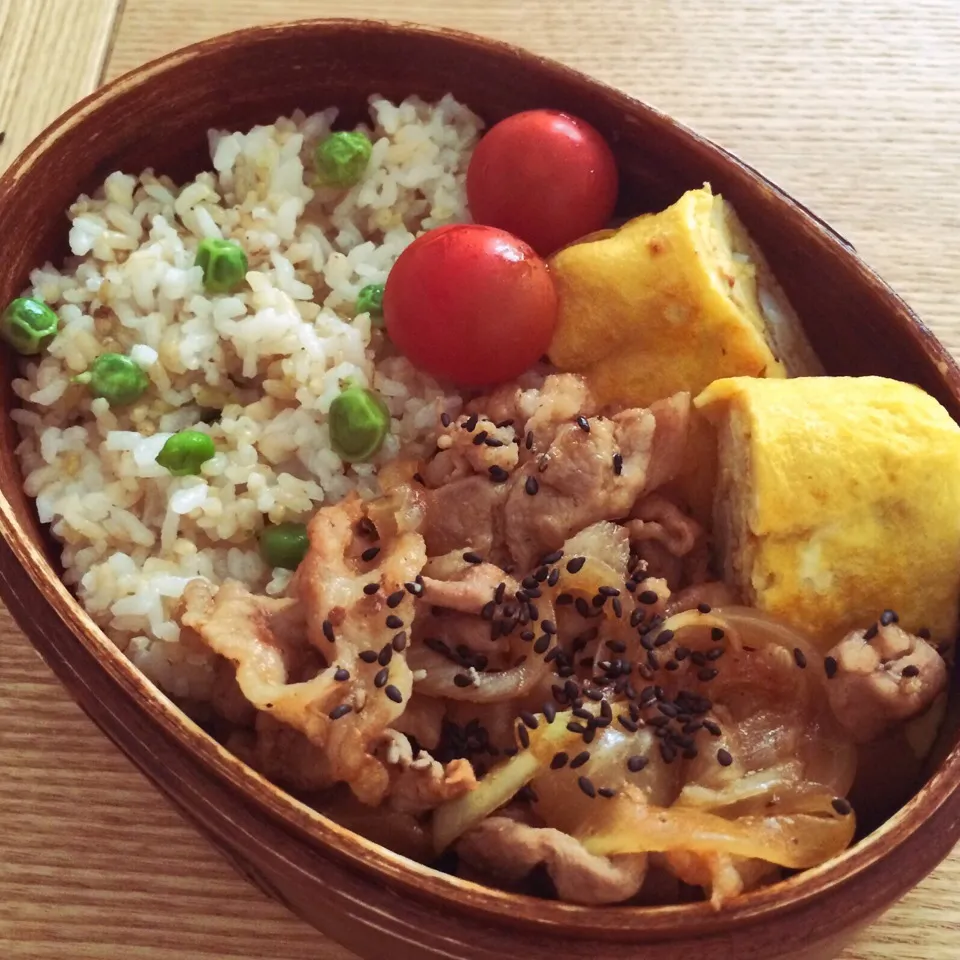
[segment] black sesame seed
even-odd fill
[[[645,605],[651,605],[656,603],[659,598],[656,592],[648,589],[641,592],[637,597],[639,602]]]
[[[453,679],[455,686],[462,688],[466,688],[472,685],[473,681],[470,675],[464,674],[456,674]]]
[[[516,728],[516,735],[521,745],[524,749],[529,748],[530,744],[529,734],[526,726],[522,724],[518,724]]]
[[[916,635],[921,639],[926,640],[931,640],[931,631],[927,628],[922,628],[918,630]]]
[[[678,661],[684,661],[690,654],[690,650],[683,646],[677,646],[674,651],[674,658]]]
[[[472,443],[475,445],[482,445],[487,438],[488,435],[486,431],[480,430],[472,439]]]
[[[467,551],[462,555],[462,559],[469,564],[479,564],[483,563],[483,559],[479,554],[474,551]]]
[[[703,721],[703,726],[709,733],[715,737],[721,736],[721,728],[716,722],[705,718]]]
[[[602,787],[597,790],[599,796],[607,799],[611,799],[616,796],[616,792],[613,788],[607,787]]]
[[[723,748],[720,748],[717,753],[717,759],[721,766],[728,767],[733,763],[733,758],[729,751]]]
[[[868,642],[875,638],[878,633],[878,624],[875,622],[864,631],[863,639]]]
[[[385,695],[392,701],[398,704],[403,703],[403,696],[400,690],[395,685],[391,684],[385,688]]]
[[[490,600],[481,609],[481,617],[489,622],[493,619],[497,606],[495,600]]]
[[[495,426],[500,429],[513,426],[515,421],[512,417],[496,422]]]
[[[560,570],[557,568],[553,568],[550,572],[547,578],[546,582],[549,587],[554,587],[557,583],[559,579],[560,575]]]
[[[616,475],[621,475],[623,466],[623,456],[619,453],[613,454],[613,470]]]
[[[379,689],[386,685],[389,678],[389,668],[384,667],[378,671],[374,678],[374,686]]]
[[[647,758],[639,755],[633,755],[628,759],[627,764],[628,770],[633,773],[637,773],[642,771],[647,766],[648,762]]]
[[[386,617],[385,623],[388,628],[398,630],[404,626],[403,620],[398,616],[394,614],[391,614]]]
[[[793,657],[796,664],[801,670],[807,667],[807,660],[803,651],[799,648],[793,648]]]
[[[881,626],[888,626],[898,622],[899,618],[896,612],[890,609],[885,609],[880,616],[880,621]]]
[[[368,596],[371,596],[377,593],[380,587],[379,582],[371,582],[364,585],[363,589],[363,593]]]
[[[423,592],[423,588],[421,584],[412,581],[404,584],[406,591],[415,597],[419,597]]]
[[[916,665],[910,664],[903,669],[901,675],[905,678],[912,678],[918,676],[920,672],[920,668]]]
[[[371,650],[365,650],[360,652],[359,657],[363,662],[370,664],[377,662],[378,656],[378,652]]]
[[[598,589],[598,593],[608,597],[615,597],[620,595],[620,590],[615,587],[607,585],[601,585]]]
[[[402,631],[394,636],[391,641],[391,645],[394,651],[401,652],[406,648],[408,638],[406,632]]]
[[[607,599],[608,598],[603,595],[599,593],[592,598],[592,606],[598,609],[603,607]]]
[[[524,487],[526,494],[532,496],[536,495],[539,490],[539,482],[534,476],[528,476],[525,482]]]
[[[590,758],[590,753],[587,751],[582,751],[570,761],[570,765],[571,769],[576,769],[582,766],[588,762]]]
[[[519,713],[520,720],[530,729],[537,729],[539,723],[535,715],[531,711],[524,710]]]
[[[350,674],[348,670],[344,668],[338,668],[334,675],[334,680],[338,682],[344,682],[350,678]]]
[[[573,558],[567,562],[566,567],[567,571],[573,574],[579,573],[586,561],[586,557],[579,556]]]
[[[639,609],[635,609],[631,614],[629,622],[631,627],[635,628],[638,626],[644,615],[643,611]]]
[[[698,679],[702,682],[708,682],[713,679],[718,675],[718,671],[714,668],[704,667],[699,670],[697,674]]]
[[[389,608],[396,608],[401,603],[404,598],[404,590],[401,589],[396,591],[387,597],[386,603]]]
[[[585,776],[580,776],[577,782],[580,789],[584,794],[591,798],[596,797],[596,790],[591,780]]]
[[[329,619],[324,619],[322,623],[322,631],[325,638],[330,642],[335,642],[335,634],[333,626]]]
[[[668,764],[672,763],[677,758],[677,750],[673,745],[663,740],[659,745],[659,748],[663,761]]]
[[[542,712],[547,723],[549,724],[553,723],[556,717],[556,706],[551,702],[545,702],[542,708]]]
[[[849,802],[843,798],[837,798],[832,801],[831,805],[836,812],[842,816],[847,816],[852,812],[852,808]]]
[[[540,624],[542,630],[549,635],[555,635],[557,632],[556,624],[551,620],[543,619]]]
[[[725,649],[721,647],[713,648],[706,653],[706,659],[711,662],[720,659],[725,653]]]
[[[555,754],[552,759],[550,765],[551,769],[555,770],[563,768],[568,762],[568,754],[562,751]]]
[[[413,474],[412,479],[420,485],[425,487],[425,481],[421,474],[418,472]]]
[[[328,715],[329,719],[335,721],[349,714],[352,710],[352,706],[348,704],[340,704],[331,711]]]
[[[618,618],[621,618],[623,614],[623,609],[621,601],[618,597],[614,597],[611,602],[611,606],[615,616]]]
[[[838,669],[838,662],[834,657],[829,656],[825,658],[824,663],[825,672],[828,679],[832,679],[836,676]]]
[[[695,650],[690,653],[690,658],[693,663],[698,666],[706,666],[707,662],[707,657],[702,651]]]
[[[712,640],[717,641],[724,639],[725,634],[722,628],[717,627],[713,627],[711,631],[711,636]]]
[[[672,719],[676,717],[679,711],[676,706],[668,702],[662,702],[657,704],[657,709],[665,716]]]
[[[492,482],[497,483],[504,483],[509,477],[508,472],[502,467],[498,465],[493,465],[488,468],[488,473]]]
[[[446,412],[442,412],[440,418],[441,423],[444,428],[448,428],[451,424],[451,419],[450,415]]]
[[[386,666],[391,662],[393,654],[393,648],[391,644],[386,644],[381,650],[378,655],[378,663],[382,666]]]
[[[654,642],[656,647],[661,647],[669,643],[674,639],[675,633],[669,629],[665,629],[659,633]]]
[[[620,725],[630,732],[636,733],[638,729],[638,723],[625,715],[621,714],[617,718]]]
[[[660,669],[660,665],[659,660],[654,652],[652,650],[647,653],[647,658],[650,668],[655,671]]]
[[[479,419],[478,414],[474,413],[462,424],[462,428],[471,433],[477,426]]]
[[[579,734],[585,733],[587,728],[581,723],[577,721],[572,721],[567,724],[567,730],[572,733]]]
[[[698,611],[703,614],[710,614],[712,607],[707,603],[700,603],[697,607]]]
[[[534,439],[532,431],[527,431],[525,437],[525,446],[528,451],[532,448]]]
[[[493,448],[498,448],[504,446],[504,442],[498,438],[492,437],[488,437],[484,440],[484,444],[488,447]]]
[[[494,599],[495,603],[500,604],[503,602],[506,586],[505,582],[500,582],[497,587],[494,594]]]
[[[380,552],[381,547],[373,546],[364,550],[361,554],[361,559],[365,562],[370,562],[376,558]]]

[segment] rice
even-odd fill
[[[172,614],[190,578],[234,579],[276,596],[286,588],[291,573],[266,567],[258,551],[258,534],[266,524],[308,519],[320,505],[355,491],[368,498],[378,492],[376,468],[403,448],[422,449],[442,410],[457,414],[462,401],[394,355],[366,314],[353,315],[358,292],[369,283],[383,282],[398,255],[423,229],[467,219],[464,172],[482,123],[449,95],[438,102],[370,100],[371,161],[361,181],[346,192],[313,185],[311,153],[336,120],[336,109],[292,116],[245,132],[209,131],[211,170],[180,186],[149,169],[137,176],[113,172],[93,197],[80,196],[69,212],[71,256],[60,270],[48,264],[32,273],[26,295],[45,300],[60,316],[61,330],[43,357],[24,362],[13,388],[24,406],[14,411],[26,492],[36,500],[38,515],[62,544],[64,578],[96,621],[149,677],[178,698],[205,699],[212,683],[212,653],[182,640]],[[326,414],[345,381],[372,386],[384,397],[392,417],[390,434],[373,463],[344,465],[330,447]],[[112,407],[71,381],[106,351],[126,353],[148,374],[152,387],[130,407]],[[194,254],[202,238],[226,238],[240,243],[250,260],[246,285],[234,295],[209,296]],[[187,427],[209,433],[218,451],[197,477],[173,477],[154,461],[168,436]]]

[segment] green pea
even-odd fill
[[[259,539],[261,556],[270,567],[295,570],[303,559],[309,546],[309,539],[306,526],[302,523],[286,522],[265,528],[262,532]]]
[[[156,462],[175,476],[200,475],[202,464],[215,456],[215,446],[210,436],[203,432],[192,430],[183,430],[167,439],[156,458]]]
[[[382,326],[383,310],[383,296],[385,287],[383,283],[367,284],[359,291],[355,307],[357,313],[369,313],[371,320],[371,325],[377,327]]]
[[[348,386],[332,402],[329,412],[329,425],[331,445],[340,458],[348,462],[364,461],[373,457],[380,448],[389,430],[390,414],[384,402],[376,392],[359,386]]]
[[[244,281],[248,266],[248,259],[243,249],[232,241],[216,238],[205,238],[198,246],[195,261],[203,270],[204,289],[210,293],[231,293],[238,289]]]
[[[365,134],[358,132],[335,132],[316,147],[314,159],[317,173],[322,183],[333,186],[348,187],[358,182],[366,169],[372,153],[372,143]]]
[[[0,336],[21,355],[35,355],[41,353],[49,344],[58,331],[59,319],[56,313],[45,303],[36,298],[16,298],[11,302],[0,317]]]
[[[131,404],[143,394],[149,385],[149,379],[144,371],[128,356],[115,353],[104,353],[97,357],[88,370],[73,378],[74,382],[88,385],[92,394],[97,397],[105,398],[111,406],[122,406]]]

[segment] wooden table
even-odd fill
[[[960,151],[960,14],[956,0],[727,0],[406,0],[401,9],[406,19],[469,29],[519,43],[578,67],[657,105],[744,156],[828,220],[903,294],[954,351],[960,355],[960,195],[955,182]],[[346,951],[324,939],[236,877],[164,803],[65,695],[5,612],[0,611],[0,956],[8,960],[228,960],[269,956],[277,960],[351,960]],[[99,83],[177,46],[256,22],[344,14],[388,18],[402,7],[393,0],[15,0],[0,0],[0,170],[47,122]],[[960,850],[844,955],[842,960],[955,960],[960,954]]]

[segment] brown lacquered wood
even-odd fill
[[[718,914],[705,904],[659,909],[590,909],[517,897],[440,875],[377,847],[312,812],[256,776],[186,719],[113,648],[59,581],[50,548],[21,489],[12,424],[5,415],[0,450],[0,593],[33,643],[84,709],[180,810],[251,880],[326,933],[367,958],[571,958],[610,952],[635,960],[828,960],[861,928],[932,869],[960,837],[958,723],[951,719],[938,765],[925,786],[893,819],[837,861],[741,899]],[[535,55],[467,35],[367,22],[319,21],[243,31],[186,49],[124,76],[77,106],[34,142],[0,181],[0,303],[18,295],[33,265],[65,254],[64,210],[80,191],[94,189],[111,170],[153,168],[180,178],[205,167],[208,126],[242,127],[300,107],[340,104],[349,119],[360,115],[367,94],[438,96],[450,89],[490,121],[529,106],[558,106],[588,118],[614,143],[623,176],[622,209],[630,214],[655,209],[706,180],[731,200],[764,250],[831,373],[876,373],[914,381],[936,396],[960,419],[960,373],[943,348],[895,294],[829,229],[737,159],[645,105]],[[5,413],[14,401],[8,389],[2,399]],[[13,371],[4,357],[4,384]]]

